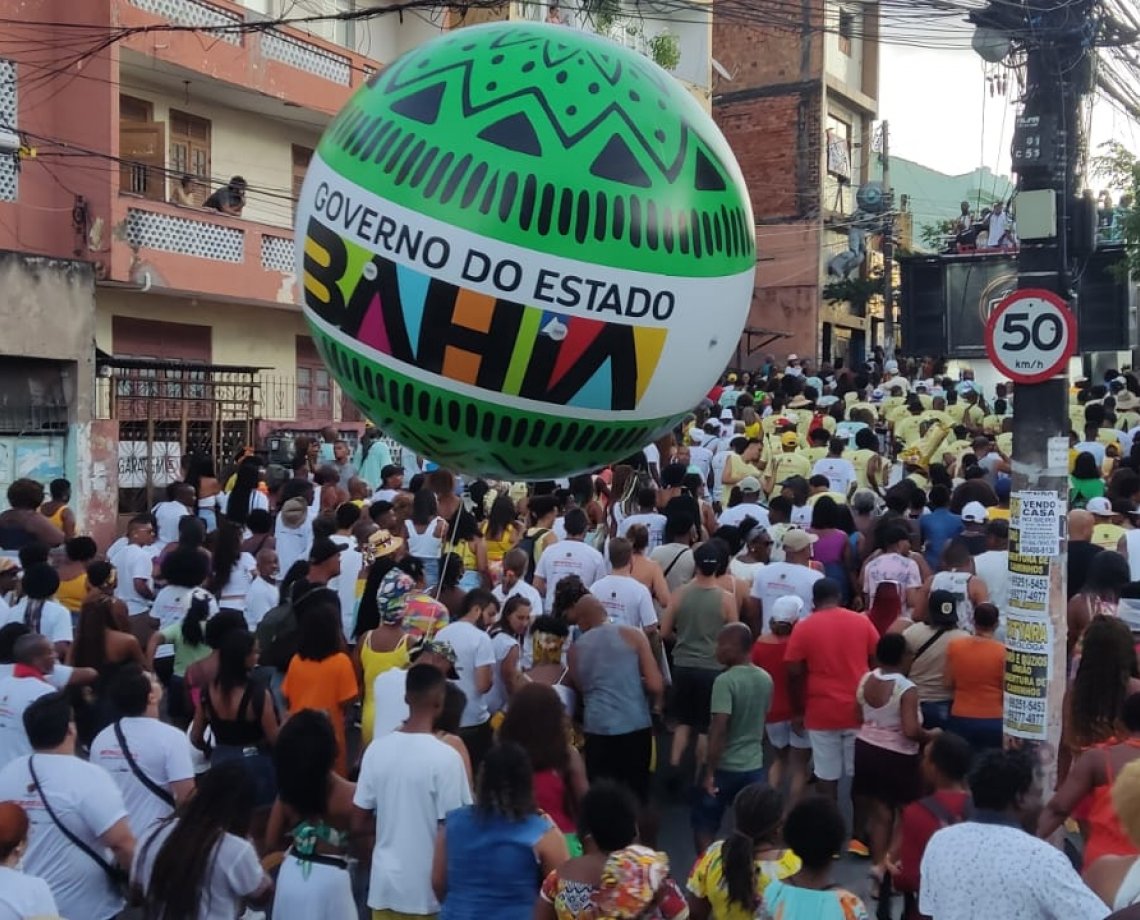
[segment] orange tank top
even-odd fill
[[[1087,818],[1089,830],[1083,856],[1085,869],[1102,856],[1111,855],[1119,856],[1140,854],[1140,850],[1129,838],[1121,826],[1112,801],[1112,788],[1115,778],[1112,760],[1108,748],[1118,743],[1122,743],[1134,749],[1140,749],[1140,740],[1129,739],[1122,742],[1113,742],[1097,745],[1094,749],[1102,752],[1105,759],[1106,783],[1093,789],[1087,798],[1089,805]]]

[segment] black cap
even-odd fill
[[[313,544],[309,557],[309,561],[313,564],[320,564],[338,555],[346,549],[345,545],[335,542],[327,537],[316,538]]]
[[[706,542],[697,546],[693,551],[693,557],[695,565],[704,575],[713,575],[724,561],[722,551],[713,542]]]
[[[404,469],[402,466],[395,464],[390,464],[383,467],[381,471],[381,481],[385,480],[392,476],[404,473]]]

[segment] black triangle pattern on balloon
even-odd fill
[[[611,180],[635,187],[648,188],[652,187],[652,181],[624,140],[615,133],[592,163],[590,169],[591,174],[597,177]]]
[[[727,186],[722,172],[713,162],[705,151],[698,148],[696,152],[695,173],[695,186],[698,191],[724,191]]]
[[[516,112],[484,128],[477,136],[481,139],[513,151],[536,156],[542,156],[542,147],[534,127],[528,116],[522,112]]]
[[[391,108],[394,112],[424,124],[433,124],[438,119],[446,86],[445,82],[439,82],[424,88],[392,103]]]

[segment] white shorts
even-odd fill
[[[813,755],[813,772],[818,779],[824,781],[838,781],[843,775],[854,776],[854,745],[857,732],[854,728],[847,730],[807,730]]]
[[[766,733],[769,743],[776,749],[781,751],[789,747],[802,750],[811,749],[811,743],[805,730],[796,731],[792,728],[792,724],[790,720],[781,722],[766,724]]]

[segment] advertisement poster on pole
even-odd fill
[[[1051,491],[1021,491],[1011,496],[1009,556],[1010,584],[1005,626],[1006,658],[1004,681],[1004,734],[1035,741],[1044,741],[1047,736],[1048,711],[1047,704],[1048,687],[1056,666],[1053,660],[1053,631],[1049,614],[1051,565],[1058,552],[1064,509],[1059,493]]]

